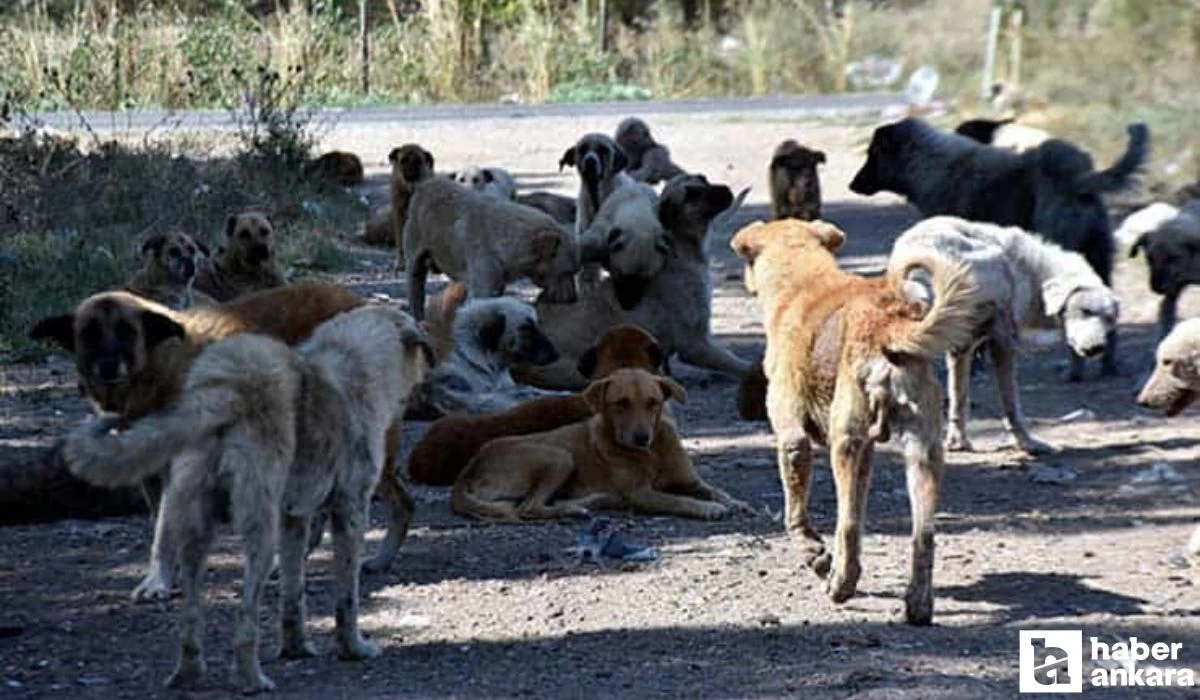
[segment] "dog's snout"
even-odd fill
[[[649,447],[651,440],[651,434],[647,431],[637,431],[632,436],[632,440],[635,446],[642,448]]]
[[[248,249],[248,258],[251,263],[258,263],[267,260],[270,256],[270,252],[267,246],[263,244],[255,244]]]
[[[1105,347],[1102,345],[1091,345],[1081,348],[1082,354],[1086,357],[1094,357],[1102,353]]]
[[[194,261],[190,260],[184,260],[183,267],[183,272],[185,277],[190,278],[194,276],[196,271],[196,267]]]
[[[98,378],[104,382],[116,382],[121,378],[122,372],[122,366],[119,359],[111,358],[106,358],[97,361],[95,364],[95,371]]]
[[[585,155],[580,164],[580,171],[583,176],[590,178],[598,178],[602,176],[603,165],[600,158],[597,154],[589,152]]]

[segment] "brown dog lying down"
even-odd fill
[[[143,263],[142,268],[125,286],[125,290],[177,310],[187,309],[197,304],[213,305],[217,302],[207,295],[193,289],[197,272],[204,264],[208,264],[208,250],[184,232],[167,232],[152,235],[145,239],[140,249]]]
[[[942,394],[931,361],[951,347],[962,347],[971,339],[975,309],[974,284],[966,268],[933,261],[913,261],[931,273],[930,305],[911,302],[904,295],[905,274],[869,279],[840,271],[832,253],[845,239],[841,231],[826,222],[779,221],[747,226],[734,237],[730,245],[746,263],[745,284],[760,299],[768,339],[763,367],[768,378],[767,409],[777,444],[778,462],[785,493],[785,522],[816,574],[829,577],[828,592],[834,602],[843,602],[855,593],[861,569],[859,555],[874,442],[887,442],[893,430],[899,435],[905,459],[913,522],[912,572],[905,601],[908,622],[929,625],[932,618],[933,521],[942,470]],[[812,442],[829,446],[838,499],[836,561],[832,557],[808,519],[807,504],[812,468]]]
[[[684,400],[685,390],[672,380],[640,369],[622,369],[589,385],[582,395],[597,415],[551,431],[495,439],[484,446],[454,483],[451,501],[454,512],[486,520],[513,522],[574,516],[585,517],[594,509],[629,507],[641,513],[664,514],[710,520],[726,517],[736,511],[753,512],[749,506],[701,480],[680,441],[673,422],[663,413],[667,399]]]
[[[454,415],[443,418],[432,425],[411,453],[409,461],[409,475],[415,482],[430,485],[449,486],[485,443],[496,438],[546,431],[589,418],[593,415],[592,407],[580,394],[531,399],[507,411],[485,415]],[[611,329],[579,361],[579,373],[591,378],[605,378],[618,369],[638,368],[658,374],[663,362],[663,352],[654,337],[637,326],[625,325]]]
[[[225,242],[212,260],[197,271],[194,288],[220,302],[226,302],[257,291],[279,287],[287,284],[284,275],[275,258],[275,238],[274,226],[266,215],[254,212],[246,212],[228,217],[225,230]]]
[[[247,296],[229,304],[177,312],[131,294],[116,291],[95,295],[82,302],[73,313],[42,319],[29,334],[33,339],[53,342],[74,355],[81,387],[97,411],[120,414],[124,428],[137,419],[177,403],[193,360],[211,343],[244,332],[260,332],[292,345],[306,339],[316,326],[338,314],[365,304],[363,297],[337,286],[317,283],[302,283]],[[389,503],[393,513],[388,532],[377,556],[365,565],[371,570],[383,570],[389,567],[406,535],[415,505],[393,467],[402,433],[398,422],[388,431],[388,461],[377,491]],[[136,600],[165,598],[171,593],[174,549],[161,518],[157,518],[149,572],[132,593]]]

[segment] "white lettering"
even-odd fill
[[[1103,642],[1099,641],[1097,637],[1090,637],[1091,649],[1091,657],[1093,660],[1101,658],[1106,659],[1110,659],[1110,650],[1108,644]]]

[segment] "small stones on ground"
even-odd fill
[[[1054,423],[1068,423],[1080,421],[1088,421],[1095,420],[1096,414],[1092,410],[1085,408],[1081,408],[1063,415],[1053,420]]]
[[[1030,479],[1033,483],[1040,484],[1063,485],[1074,481],[1079,477],[1079,472],[1075,469],[1071,467],[1061,467],[1038,465],[1033,468],[1030,472]]]

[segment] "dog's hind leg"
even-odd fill
[[[1167,292],[1161,299],[1158,312],[1159,336],[1160,341],[1166,337],[1177,322],[1177,310],[1178,300],[1182,290],[1178,289]]]
[[[291,464],[268,448],[250,449],[228,449],[222,456],[221,473],[234,475],[233,498],[234,518],[243,540],[244,556],[242,598],[235,625],[234,646],[238,684],[244,695],[273,690],[274,682],[263,673],[259,658],[259,616],[262,594],[274,563],[280,527],[280,506],[282,482]],[[286,577],[289,563],[285,562],[283,573]]]
[[[362,637],[358,624],[359,601],[360,555],[370,493],[369,489],[364,493],[341,493],[335,496],[331,514],[336,588],[335,618],[338,655],[342,660],[362,660],[378,656],[381,652],[376,645]]]
[[[752,371],[754,364],[739,358],[731,352],[715,344],[711,337],[706,337],[687,343],[678,349],[678,354],[681,360],[695,366],[713,370],[741,379],[745,377]]]
[[[772,423],[777,437],[777,455],[779,474],[784,493],[784,522],[787,532],[796,539],[804,558],[804,564],[822,577],[827,576],[831,563],[831,558],[820,535],[811,527],[808,516],[808,505],[812,471],[812,446],[801,430],[774,427],[779,422],[773,419]]]
[[[969,393],[971,369],[973,362],[975,346],[959,352],[948,352],[946,356],[947,370],[947,384],[949,399],[949,423],[945,440],[946,450],[971,452],[973,448],[967,435],[967,426],[970,415],[970,404]]]
[[[906,477],[912,517],[912,556],[910,578],[905,597],[905,612],[907,623],[915,625],[929,625],[932,619],[933,609],[932,573],[934,557],[934,516],[938,500],[943,466],[943,452],[935,429],[926,434],[919,430],[906,430],[902,440],[906,469]],[[924,401],[923,411],[937,411],[939,401]]]
[[[306,606],[304,585],[305,567],[305,557],[309,543],[310,518],[283,514],[281,518],[281,537],[279,551],[281,585],[280,616],[280,644],[279,655],[283,658],[302,658],[314,656],[317,652],[306,635]]]
[[[135,602],[165,600],[171,596],[173,585],[173,574],[175,569],[176,553],[174,537],[164,517],[164,495],[158,502],[148,570],[144,578],[131,592],[131,597]],[[164,474],[169,474],[169,467],[164,470]],[[169,489],[169,475],[168,480],[167,488]]]
[[[854,595],[861,572],[860,554],[861,537],[871,473],[872,441],[867,437],[869,416],[866,397],[859,388],[841,384],[837,389],[830,408],[831,421],[830,434],[830,457],[837,495],[837,520],[833,567],[827,582],[827,591],[833,603],[841,603]]]
[[[203,619],[203,577],[206,572],[208,551],[211,543],[214,520],[209,495],[191,474],[176,474],[181,483],[171,483],[160,505],[159,520],[178,542],[183,601],[178,630],[180,646],[176,666],[166,682],[167,687],[174,688],[193,687],[203,681],[207,670],[203,649],[204,624]],[[193,453],[176,457],[175,465],[180,472],[186,471],[185,460],[203,458]]]
[[[1004,424],[1019,449],[1031,455],[1043,454],[1055,450],[1052,446],[1032,436],[1021,408],[1016,366],[1014,359],[1015,349],[1010,340],[1013,336],[1003,333],[993,333],[988,342],[988,347],[993,361],[995,374],[1004,413]]]

